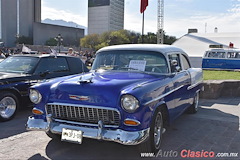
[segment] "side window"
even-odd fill
[[[240,53],[236,52],[228,52],[227,54],[227,58],[240,58]]]
[[[190,64],[187,58],[186,56],[185,58],[185,56],[181,54],[182,63],[183,69],[187,70],[187,69],[191,68]]]
[[[52,57],[48,57],[50,58],[41,58],[41,59],[35,71],[36,74],[43,73],[47,71],[52,72],[68,72],[69,70],[68,64],[65,58],[61,57],[56,58]]]
[[[173,55],[169,55],[169,56],[170,63],[171,69],[172,74],[173,72],[177,72],[177,69],[176,66],[172,65],[172,62],[175,61],[177,62],[177,66],[181,68],[178,70],[179,71],[183,70],[182,69],[181,65],[180,60],[179,54],[171,54]]]
[[[208,57],[211,58],[225,58],[225,52],[209,52]]]

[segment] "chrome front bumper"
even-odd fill
[[[48,116],[47,121],[47,122],[41,119],[36,119],[33,117],[29,117],[26,125],[26,129],[28,130],[32,130],[49,131],[55,134],[61,134],[63,128],[71,129],[76,130],[81,130],[83,133],[83,137],[94,139],[102,140],[111,141],[126,145],[135,145],[139,144],[143,142],[149,137],[149,133],[150,129],[149,128],[144,130],[131,132],[130,131],[126,131],[119,129],[111,130],[104,128],[102,121],[98,121],[98,127],[96,128],[91,128],[73,125],[66,124],[57,122],[52,120],[51,116]]]

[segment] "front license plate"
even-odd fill
[[[63,128],[62,131],[61,140],[64,141],[76,143],[81,144],[82,142],[83,132],[79,130],[75,130]]]

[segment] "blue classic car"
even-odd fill
[[[202,69],[191,68],[187,54],[182,50],[173,46],[141,44],[142,45],[122,45],[103,48],[98,51],[90,73],[59,78],[54,80],[36,85],[30,88],[30,99],[35,105],[32,111],[33,115],[29,117],[26,126],[27,130],[44,130],[49,137],[59,139],[61,134],[61,140],[82,144],[83,137],[88,138],[117,142],[126,145],[137,145],[144,151],[158,152],[162,138],[162,134],[165,130],[166,126],[186,110],[191,113],[197,112],[198,107],[199,93],[202,87]]]

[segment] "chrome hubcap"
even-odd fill
[[[15,100],[11,97],[4,97],[0,102],[0,113],[1,117],[6,118],[10,118],[15,112],[17,107],[16,104]]]
[[[162,126],[162,118],[161,113],[158,113],[156,117],[154,131],[154,143],[156,148],[159,148],[161,140]]]
[[[199,97],[199,93],[196,93],[195,100],[194,98],[195,107],[196,112],[198,109]]]

